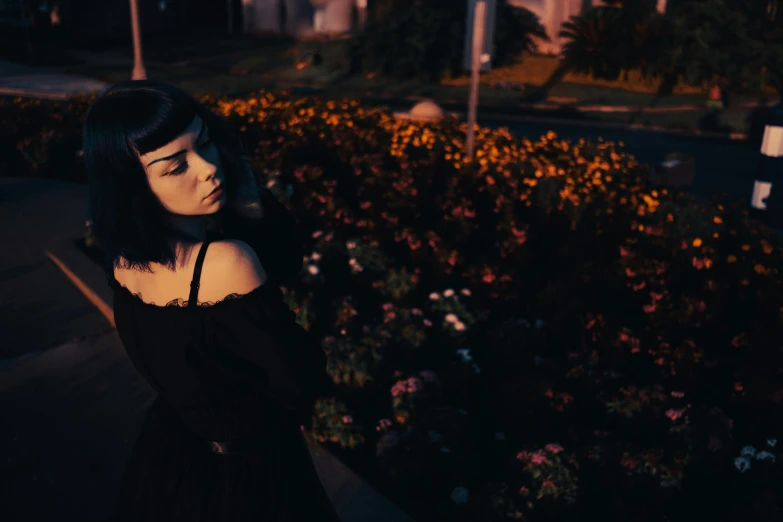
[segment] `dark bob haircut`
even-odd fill
[[[87,111],[83,128],[83,148],[89,188],[89,210],[93,233],[105,256],[105,270],[111,271],[115,268],[133,268],[148,271],[151,261],[175,268],[175,252],[171,244],[172,238],[193,239],[174,233],[168,225],[170,214],[151,191],[140,156],[164,146],[182,134],[197,115],[204,121],[219,152],[223,168],[225,190],[229,203],[235,198],[240,177],[249,164],[244,157],[241,139],[224,119],[175,86],[150,80],[130,80],[115,84],[100,93]]]

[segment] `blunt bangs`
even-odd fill
[[[83,124],[83,149],[89,189],[89,213],[94,234],[105,255],[105,269],[130,268],[150,271],[149,264],[153,261],[175,269],[175,253],[170,244],[171,238],[192,239],[174,234],[167,225],[170,215],[151,191],[145,170],[138,157],[162,147],[180,136],[198,114],[209,128],[220,154],[228,197],[232,198],[236,190],[236,181],[245,165],[242,158],[243,147],[240,139],[226,122],[177,87],[150,80],[131,80],[114,84],[101,93],[88,110]]]

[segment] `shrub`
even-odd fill
[[[255,144],[258,169],[271,169],[268,183],[285,198],[284,186],[294,187],[290,202],[314,233],[306,278],[286,291],[311,329],[322,336],[342,402],[378,459],[363,468],[420,520],[491,520],[495,519],[574,520],[597,517],[621,520],[679,520],[708,513],[716,519],[773,520],[781,511],[774,489],[780,487],[779,449],[765,443],[781,434],[781,329],[781,241],[732,204],[700,203],[685,195],[653,190],[646,185],[647,169],[614,143],[566,142],[551,133],[534,142],[515,138],[505,130],[479,130],[477,160],[469,163],[462,155],[465,125],[452,121],[421,124],[394,120],[383,110],[367,109],[352,101],[297,100],[267,96],[218,103],[222,114],[245,127],[245,138]],[[372,454],[361,446],[340,455],[357,465]],[[766,446],[762,459],[740,454],[744,445]],[[329,439],[341,423],[320,421]],[[315,412],[315,419],[337,419],[332,409]]]
[[[552,132],[535,141],[514,138],[507,130],[479,129],[475,162],[462,157],[466,126],[451,119],[436,123],[397,121],[385,110],[364,108],[356,102],[293,98],[262,93],[246,99],[202,99],[238,127],[269,187],[294,210],[310,236],[303,278],[283,290],[303,325],[322,340],[337,393],[318,402],[310,432],[420,520],[717,520],[780,521],[781,466],[783,335],[782,247],[778,237],[731,203],[699,203],[689,196],[654,190],[646,185],[647,169],[614,143],[561,140]]]

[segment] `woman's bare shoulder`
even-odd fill
[[[231,294],[245,294],[250,292],[263,284],[267,281],[267,275],[255,251],[246,243],[240,240],[226,239],[213,242],[209,244],[203,263],[199,296],[199,301],[215,301],[220,300]]]

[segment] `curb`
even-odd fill
[[[47,250],[44,250],[44,254],[57,266],[71,282],[82,294],[86,298],[90,301],[107,320],[112,328],[116,328],[113,311],[112,307],[101,298],[58,258]]]

